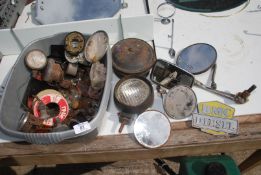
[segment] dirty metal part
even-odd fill
[[[32,71],[32,76],[35,80],[36,79],[40,81],[42,80],[42,72],[38,70],[32,70],[31,73]]]
[[[33,102],[33,113],[36,118],[43,118],[44,120],[43,125],[50,126],[56,125],[55,124],[57,120],[62,121],[66,118],[69,113],[69,106],[67,101],[60,92],[57,91],[52,89],[47,89],[40,92],[36,95],[36,97]]]
[[[233,101],[238,104],[243,104],[247,102],[248,101],[248,97],[249,97],[252,91],[256,89],[256,87],[257,86],[253,85],[248,89],[242,92],[240,92],[236,94],[234,94],[226,92],[213,89],[205,85],[197,80],[195,80],[193,84],[200,88],[201,88],[215,94],[229,99]]]
[[[166,162],[162,159],[154,159],[155,162],[154,165],[158,173],[162,175],[168,175],[166,174],[173,175],[177,175]]]
[[[215,81],[216,70],[217,68],[217,64],[215,64],[212,68],[211,82],[211,88],[213,89],[217,89],[217,85]]]
[[[157,12],[158,16],[162,19],[161,20],[160,19],[161,23],[165,25],[170,23],[171,22],[170,18],[173,17],[176,11],[176,8],[173,6],[174,5],[168,2],[163,2],[165,3],[161,3],[157,8]]]
[[[168,116],[169,116],[175,119],[183,119],[189,116],[193,113],[196,108],[197,104],[197,99],[195,94],[193,90],[189,87],[183,86],[184,85],[179,85],[170,89],[167,93],[164,99],[163,105],[164,109]]]
[[[88,63],[85,58],[84,55],[84,53],[82,52],[75,56],[71,55],[65,51],[64,54],[66,60],[70,63],[79,63],[84,65],[88,65]]]
[[[45,133],[53,131],[51,127],[45,127],[47,126],[43,125],[44,121],[43,119],[37,118],[33,115],[31,113],[27,112],[22,115],[19,121],[18,128],[18,130],[23,132],[30,133],[38,133],[42,132]]]
[[[151,72],[150,77],[151,81],[156,84],[164,87],[165,88],[169,89],[177,85],[183,85],[187,86],[192,87],[192,86],[194,82],[194,76],[190,73],[185,70],[184,70],[173,64],[164,60],[158,59],[155,64]],[[177,75],[174,74],[178,73],[177,74]]]
[[[66,79],[62,80],[60,83],[59,81],[59,85],[63,88],[68,89],[72,87],[73,85],[72,81],[69,79]]]
[[[67,125],[63,124],[59,124],[61,123],[57,124],[57,126],[52,129],[52,132],[60,132],[70,130],[70,129]]]
[[[94,33],[89,37],[89,38],[86,43],[84,50],[84,55],[87,61],[89,62],[94,63],[102,59],[106,53],[109,45],[109,39],[108,34],[104,31],[98,31]]]
[[[177,75],[177,71],[175,71],[171,73],[167,76],[169,77],[167,77],[160,82],[160,85],[166,86],[167,85],[172,81],[176,79],[178,74]]]
[[[157,148],[163,146],[168,140],[170,135],[171,129],[170,121],[169,120],[166,115],[158,111],[150,110],[148,110],[139,115],[134,124],[134,135],[137,141],[142,145],[147,148]]]
[[[121,76],[124,75],[143,75],[147,74],[156,61],[156,56],[154,51],[152,47],[146,42],[142,40],[134,38],[129,38],[120,41],[115,44],[112,48],[112,61],[114,70],[116,74]]]
[[[55,60],[50,58],[49,58],[47,62],[47,66],[44,73],[43,77],[44,81],[52,83],[53,82],[61,82],[64,78],[64,73],[60,65],[60,64],[55,63]]]
[[[42,52],[44,51],[38,50],[30,50],[32,51],[28,52],[25,58],[25,62],[26,66],[27,66],[31,69],[36,70],[40,70],[44,68],[45,68],[46,64],[47,64],[47,60],[46,55]]]
[[[117,114],[119,118],[119,122],[121,123],[120,127],[118,131],[118,133],[122,133],[122,131],[125,125],[126,125],[130,124],[133,117],[132,114],[122,113],[124,112],[120,112]]]
[[[93,63],[91,67],[90,74],[91,87],[96,90],[99,90],[103,88],[105,84],[106,76],[106,67],[104,66],[105,65],[99,62],[95,62],[97,63]]]
[[[78,69],[78,64],[69,63],[67,66],[66,73],[66,74],[74,76],[76,76]]]
[[[191,45],[182,50],[178,56],[176,63],[180,68],[184,69],[193,74],[199,74],[205,72],[213,66],[216,62],[217,57],[217,53],[216,49],[212,46],[208,44],[204,43],[198,43]]]
[[[243,104],[247,102],[248,100],[249,95],[250,97],[251,92],[255,90],[256,89],[256,85],[252,85],[249,89],[245,90],[242,92],[237,93],[235,97],[235,99],[236,103],[241,104]]]
[[[102,94],[102,90],[98,90],[93,88],[90,86],[87,93],[88,93],[88,97],[94,99],[98,100],[98,98],[99,100]]]
[[[174,19],[172,19],[172,31],[171,35],[169,35],[167,36],[171,38],[171,45],[169,50],[169,54],[171,58],[174,58],[176,53],[176,52],[173,47],[174,33]]]
[[[76,31],[75,31],[73,32],[72,32],[66,35],[65,40],[65,48],[66,52],[67,52],[71,55],[75,56],[79,54],[79,53],[83,51],[85,45],[85,41],[84,36],[80,33]]]
[[[144,111],[149,107],[152,105],[154,98],[154,92],[151,83],[145,78],[134,76],[127,76],[118,81],[114,89],[114,99],[115,103],[117,106],[122,112],[134,114],[138,114]]]

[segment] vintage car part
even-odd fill
[[[156,84],[164,87],[168,89],[169,89],[177,85],[184,85],[189,87],[193,87],[192,86],[194,82],[194,76],[190,73],[176,66],[175,65],[164,60],[158,59],[155,64],[151,72],[150,78],[152,82],[156,83]]]
[[[184,69],[193,74],[199,74],[204,72],[211,68],[216,62],[217,57],[217,53],[216,49],[212,46],[208,44],[204,43],[198,43],[189,46],[182,50],[178,56],[176,63],[177,65],[178,66]]]
[[[141,77],[133,76],[128,76],[119,80],[115,86],[114,91],[114,99],[116,104],[119,108],[122,111],[126,113],[134,113],[138,114],[142,112],[152,105],[154,97],[153,89],[151,83],[146,79]]]
[[[55,82],[60,82],[62,81],[64,77],[64,73],[60,65],[60,64],[55,63],[55,60],[50,58],[49,57],[47,64],[47,66],[45,70],[43,78],[44,80],[45,81],[50,83]]]
[[[98,31],[94,33],[89,37],[89,38],[86,43],[84,50],[84,54],[87,61],[93,63],[94,63],[98,61],[102,59],[105,54],[109,45],[109,39],[107,33],[104,31]]]
[[[60,122],[64,120],[67,116],[69,112],[69,106],[67,101],[60,92],[57,91],[52,89],[47,89],[38,93],[35,98],[33,102],[33,112],[35,117],[44,119],[43,124],[44,125],[48,126],[52,126],[56,123],[57,119]]]
[[[160,4],[157,8],[157,13],[158,15],[161,19],[161,23],[164,24],[169,24],[171,22],[170,18],[174,16],[176,10],[175,6],[171,3],[167,2],[164,2]]]
[[[65,40],[65,51],[69,53],[71,55],[75,56],[79,54],[79,53],[83,51],[85,45],[85,41],[84,36],[79,32],[75,31],[73,32],[72,32],[66,35]]]
[[[73,76],[76,76],[78,69],[78,64],[69,63],[67,66],[66,70],[66,74]]]
[[[163,104],[164,109],[168,116],[169,116],[175,119],[183,119],[189,116],[193,113],[196,108],[197,104],[197,99],[195,94],[193,90],[189,87],[181,85],[179,85],[170,89],[167,93],[164,99]]]
[[[97,63],[93,63],[91,67],[90,73],[91,87],[96,90],[99,90],[103,88],[105,83],[106,77],[106,68],[103,63],[102,65],[100,62],[95,62]]]
[[[171,45],[169,51],[169,56],[172,58],[174,58],[176,54],[176,52],[173,47],[174,35],[174,19],[172,19],[172,30],[171,35],[169,35],[167,36],[171,38]]]
[[[45,68],[45,67],[47,63],[47,59],[45,54],[40,50],[32,50],[29,52],[28,53],[25,58],[25,62],[26,66],[27,66],[31,69],[36,70],[40,70],[44,68]]]
[[[164,114],[158,111],[149,110],[139,115],[134,124],[134,133],[135,137],[139,143],[145,147],[150,148],[156,148],[164,145],[168,140],[170,135],[171,129],[170,121],[168,119]]]
[[[43,119],[37,118],[33,115],[31,113],[27,112],[22,115],[19,121],[18,127],[19,126],[18,130],[27,133],[44,133],[51,132],[53,128],[43,125],[44,121]]]
[[[154,51],[152,47],[146,42],[142,40],[134,38],[130,38],[119,41],[112,48],[112,61],[114,70],[116,74],[120,76],[127,75],[146,75],[154,64],[155,64],[156,60],[156,56]]]

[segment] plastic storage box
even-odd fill
[[[68,139],[79,136],[88,134],[95,130],[100,124],[105,113],[109,99],[111,87],[112,71],[111,53],[109,45],[106,56],[104,62],[107,68],[105,85],[102,98],[99,109],[96,115],[90,122],[91,129],[76,135],[73,129],[65,131],[49,133],[27,133],[21,132],[17,130],[19,126],[19,120],[24,112],[24,108],[22,108],[21,102],[24,95],[29,82],[30,74],[24,63],[24,58],[28,51],[35,49],[40,49],[47,55],[49,55],[50,49],[50,45],[60,45],[64,43],[64,38],[67,33],[62,33],[51,36],[39,39],[32,42],[25,47],[19,56],[7,80],[5,88],[0,104],[0,129],[6,134],[10,136],[19,138],[31,143],[40,144],[51,144],[60,142],[63,140]]]

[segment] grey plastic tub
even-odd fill
[[[63,33],[39,39],[32,42],[26,46],[19,56],[8,78],[2,97],[0,104],[0,128],[2,132],[10,136],[25,140],[28,142],[36,144],[51,144],[60,142],[63,140],[72,138],[88,134],[95,130],[101,123],[102,119],[105,114],[109,99],[111,87],[112,72],[111,51],[109,45],[108,48],[107,55],[104,61],[107,68],[106,80],[103,94],[99,109],[96,115],[90,122],[91,129],[85,132],[76,135],[73,129],[65,131],[60,132],[46,133],[27,133],[21,132],[17,130],[19,124],[19,120],[24,112],[25,112],[21,105],[21,101],[23,97],[30,79],[30,72],[26,67],[24,63],[24,58],[29,51],[35,49],[40,49],[47,55],[49,55],[50,49],[50,45],[60,45],[64,43],[64,38],[67,33]]]

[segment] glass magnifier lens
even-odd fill
[[[169,18],[173,16],[175,14],[176,8],[170,3],[167,2],[160,4],[157,9],[158,16],[160,16],[162,18],[161,21],[162,24],[166,24],[170,23],[170,19]]]

